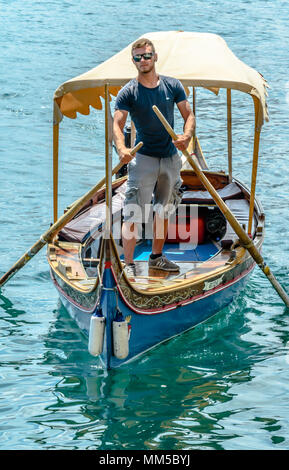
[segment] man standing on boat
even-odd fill
[[[135,266],[133,258],[137,237],[137,225],[145,221],[145,208],[151,205],[152,195],[154,195],[154,218],[152,252],[149,259],[149,268],[175,272],[179,272],[179,266],[167,259],[162,252],[168,229],[169,208],[176,208],[181,199],[180,192],[181,181],[180,176],[182,162],[177,150],[185,150],[188,146],[194,130],[195,120],[182,85],[177,79],[156,74],[155,65],[158,57],[153,44],[149,39],[143,38],[134,43],[131,50],[132,60],[138,71],[138,76],[123,87],[118,94],[116,100],[113,129],[114,139],[121,163],[128,163],[128,178],[124,210],[124,221],[122,229],[122,234],[126,271],[129,276],[135,277]],[[178,135],[178,139],[172,142],[171,138],[153,111],[152,106],[156,104],[172,127],[174,122],[174,106],[175,102],[184,120],[184,131],[182,135]],[[136,144],[142,140],[143,146],[133,158],[130,153],[131,149],[126,147],[123,129],[129,112],[136,129]],[[130,209],[133,205],[140,207],[131,215]]]

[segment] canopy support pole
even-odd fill
[[[111,121],[111,113],[109,101],[110,100],[109,91],[109,86],[106,82],[105,87],[105,177],[106,193],[106,218],[104,238],[107,240],[110,238],[112,222],[111,205],[112,207],[112,135],[110,123]]]
[[[227,134],[228,154],[228,165],[229,181],[231,184],[232,180],[232,123],[231,102],[231,89],[227,89]]]
[[[193,113],[195,117],[195,124],[193,132],[193,151],[195,151],[196,139],[196,90],[194,86],[193,88]]]
[[[250,204],[249,213],[248,230],[248,234],[251,235],[253,217],[254,209],[255,194],[257,174],[258,162],[259,148],[261,128],[258,123],[259,123],[259,119],[260,105],[259,100],[253,96],[255,113],[255,129],[254,140],[253,159],[252,168],[251,185]]]
[[[58,176],[59,154],[59,125],[58,123],[53,125],[53,212],[54,224],[58,218]]]

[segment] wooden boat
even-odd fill
[[[128,278],[124,272],[123,251],[120,236],[123,203],[127,177],[125,172],[116,174],[116,179],[112,180],[110,95],[116,95],[121,86],[135,76],[135,69],[130,62],[130,45],[125,49],[94,69],[61,85],[56,91],[54,99],[54,219],[58,218],[58,140],[59,124],[63,116],[76,119],[78,113],[89,114],[89,107],[102,108],[100,96],[105,100],[106,183],[93,193],[89,200],[57,234],[49,244],[47,255],[53,282],[58,291],[63,304],[88,338],[88,348],[91,354],[99,357],[105,368],[118,367],[161,343],[203,322],[229,304],[245,285],[255,263],[197,174],[185,161],[181,172],[183,196],[176,215],[170,221],[169,237],[164,250],[168,258],[179,263],[180,273],[164,273],[147,269],[151,240],[146,236],[141,237],[136,247],[135,258],[137,273],[134,278]],[[263,122],[268,119],[266,103],[266,82],[260,74],[236,58],[222,38],[213,34],[192,33],[171,31],[145,34],[154,42],[159,58],[157,72],[180,79],[188,92],[192,89],[194,111],[196,114],[195,95],[197,87],[205,87],[217,93],[220,88],[226,88],[227,97],[228,173],[208,169],[197,135],[193,137],[189,150],[213,187],[251,239],[256,249],[261,250],[264,234],[265,214],[255,194],[260,133]],[[255,132],[251,189],[232,176],[231,89],[250,94],[253,99],[255,115]],[[133,122],[130,136],[133,147]]]

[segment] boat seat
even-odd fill
[[[77,217],[71,220],[59,233],[59,239],[72,242],[82,243],[99,228],[104,223],[106,215],[106,206],[104,201],[100,203],[88,208],[81,214]],[[184,191],[182,198],[182,203],[191,203],[214,204],[214,201],[208,191]],[[233,197],[238,204],[243,199],[235,199],[237,198],[241,198],[243,195],[242,191],[236,183],[231,183],[216,192],[226,201],[232,200],[234,203]],[[114,217],[118,216],[121,217],[121,210],[125,196],[126,182],[116,189],[112,199],[112,213]]]
[[[182,195],[182,203],[191,203],[214,204],[214,200],[208,191],[204,190],[185,190]],[[225,201],[231,199],[239,199],[243,197],[242,189],[235,183],[230,183],[222,189],[217,190],[217,192],[221,198]],[[122,185],[116,189],[115,193],[125,194],[126,188],[126,182]]]
[[[89,208],[79,216],[71,220],[59,233],[59,239],[71,242],[83,243],[86,239],[100,228],[106,219],[106,202],[102,202]],[[123,204],[124,194],[119,190],[112,198],[112,214],[114,217],[121,216],[121,211]]]
[[[248,227],[249,211],[249,206],[250,208],[249,202],[245,199],[241,199],[237,200],[230,200],[226,201],[226,204],[230,210],[234,215],[242,227],[243,227],[246,232]],[[234,241],[237,237],[237,235],[227,220],[227,227],[226,232],[222,240],[223,243],[230,240]],[[256,219],[257,218],[253,217],[252,226],[252,234],[254,235],[256,228]]]
[[[182,196],[182,203],[191,203],[210,204],[215,203],[212,197],[208,191],[199,190],[195,191],[191,190],[185,190]],[[231,183],[224,187],[216,191],[219,195],[224,201],[232,199],[242,199],[243,195],[241,188],[235,183]]]

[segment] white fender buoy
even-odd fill
[[[129,353],[129,332],[128,325],[127,321],[114,321],[112,322],[113,336],[113,346],[114,356],[118,358],[119,359],[123,359],[127,357]]]
[[[102,316],[93,315],[91,316],[90,325],[89,336],[88,349],[89,353],[94,356],[97,356],[101,354],[103,349],[104,336],[105,324],[105,318]]]

